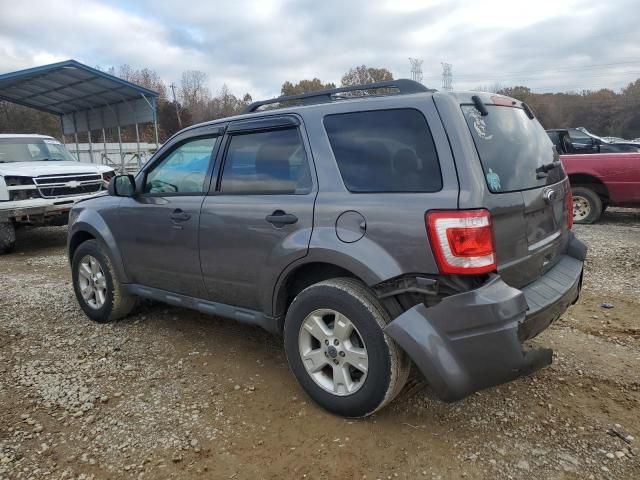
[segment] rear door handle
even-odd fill
[[[292,214],[288,214],[281,210],[275,210],[271,215],[267,215],[265,218],[266,221],[274,225],[279,226],[290,224],[294,224],[298,221],[298,217]]]
[[[181,222],[189,220],[191,217],[191,215],[185,212],[181,209],[175,209],[170,216],[171,220],[175,222]]]

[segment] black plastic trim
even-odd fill
[[[300,120],[294,116],[289,115],[285,116],[275,116],[252,118],[252,119],[236,121],[232,122],[227,129],[228,134],[259,131],[272,129],[296,127],[300,126]]]
[[[398,94],[411,94],[429,92],[434,92],[435,90],[429,89],[418,82],[407,79],[398,79],[396,80],[386,81],[367,84],[349,86],[306,93],[298,95],[285,96],[254,102],[247,106],[242,113],[251,113],[266,105],[292,101],[301,101],[303,105],[328,103],[341,98],[335,95],[348,92],[374,90],[385,88],[394,88],[398,90]]]
[[[241,323],[258,326],[272,333],[277,333],[277,319],[267,316],[260,312],[253,310],[192,297],[138,284],[125,284],[125,290],[128,294],[166,303],[171,305],[193,309],[205,314],[219,316],[235,320]]]

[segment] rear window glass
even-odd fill
[[[433,140],[424,116],[415,109],[397,109],[329,115],[323,120],[338,166],[347,189],[352,192],[433,192],[442,189],[442,178]]]
[[[566,177],[561,165],[548,171],[546,176],[535,171],[540,167],[560,160],[555,147],[542,127],[536,119],[530,119],[523,109],[496,105],[486,105],[488,115],[484,116],[472,105],[462,105],[462,109],[482,164],[487,184],[490,190],[495,193],[517,191],[535,188],[556,183]]]

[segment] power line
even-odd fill
[[[527,70],[504,72],[497,75],[501,77],[515,75],[526,74],[530,75],[543,74],[553,72],[562,72],[573,71],[588,70],[604,68],[608,68],[613,66],[626,65],[640,65],[640,61],[631,61],[627,62],[620,62],[604,64],[597,64],[585,66],[547,69]],[[486,77],[482,74],[463,74],[455,76],[457,79],[476,78],[480,77],[485,78],[496,78],[496,73],[490,73]],[[429,75],[425,78],[437,78],[436,75]]]

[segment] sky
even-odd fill
[[[258,0],[253,1],[181,0],[127,1],[123,0],[0,0],[0,73],[71,59],[102,68],[124,64],[156,70],[166,83],[178,82],[184,70],[201,70],[208,74],[209,87],[214,94],[224,83],[236,94],[252,93],[254,99],[278,96],[282,82],[317,77],[326,82],[339,83],[342,75],[355,65],[389,68],[396,78],[411,78],[409,57],[422,59],[423,84],[438,89],[442,86],[442,62],[452,63],[453,89],[525,85],[538,92],[610,88],[618,90],[640,76],[640,8],[637,0],[610,0],[602,3],[589,0],[539,0],[527,2],[499,0],[468,1],[460,0]]]

